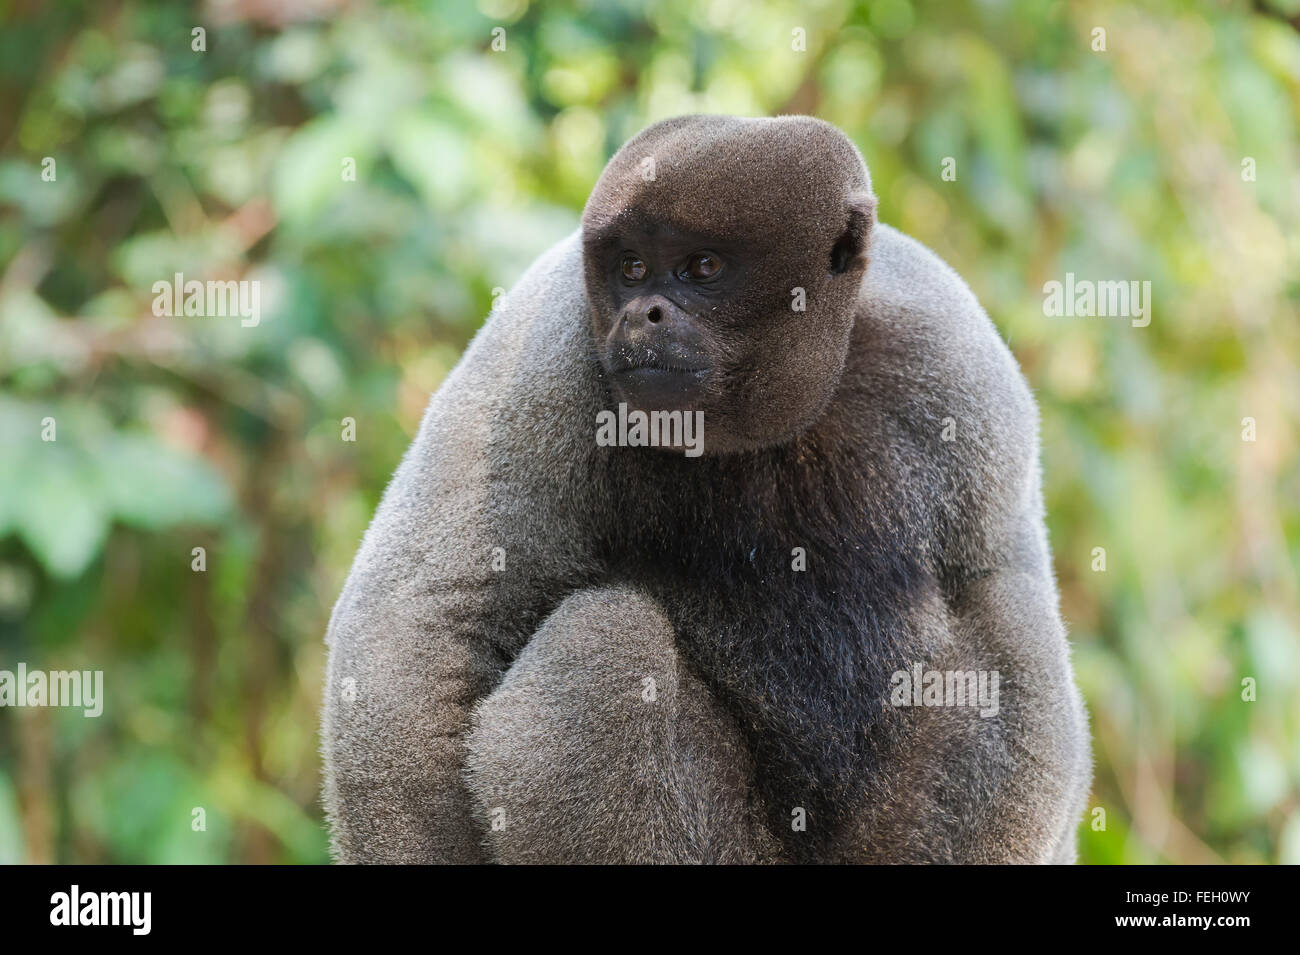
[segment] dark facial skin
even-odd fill
[[[619,397],[631,407],[643,410],[694,410],[702,401],[708,380],[718,367],[717,344],[708,327],[708,313],[733,297],[745,273],[745,256],[734,248],[725,255],[716,249],[718,244],[703,236],[664,227],[637,231],[624,237],[625,248],[609,242],[608,279],[615,315],[599,345],[601,360]]]

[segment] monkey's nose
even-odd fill
[[[624,334],[646,333],[653,329],[655,334],[661,334],[668,330],[686,326],[686,317],[675,303],[660,294],[652,293],[639,296],[625,303],[620,323]]]
[[[647,326],[660,324],[666,317],[665,309],[660,304],[634,303],[623,313],[622,322],[627,332],[645,331]]]

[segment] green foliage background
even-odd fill
[[[0,862],[324,862],[316,732],[327,616],[368,519],[428,400],[488,312],[493,287],[510,285],[534,256],[574,227],[588,190],[614,148],[649,121],[682,112],[812,113],[842,126],[865,152],[885,219],[931,245],[969,281],[1020,359],[1040,401],[1050,529],[1078,673],[1093,716],[1097,806],[1106,828],[1080,827],[1085,862],[1300,861],[1300,468],[1297,463],[1300,266],[1300,20],[1296,3],[951,2],[544,2],[349,3],[344,0],[227,0],[210,3],[0,1],[0,668],[103,669],[108,702],[100,719],[58,709],[0,710]],[[1072,271],[1080,278],[1150,280],[1153,322],[1044,317],[1042,284]],[[172,276],[261,280],[263,320],[153,317],[151,285]],[[343,417],[357,420],[356,443],[339,440]],[[207,548],[207,572],[190,570],[195,546]],[[356,158],[357,182],[342,181],[342,157]],[[57,419],[57,442],[40,440],[45,417]],[[207,831],[191,831],[192,808],[206,809]],[[505,27],[506,50],[491,50],[492,28]],[[956,159],[956,181],[940,178],[944,157]],[[1257,701],[1242,702],[1245,677],[1257,681]],[[192,28],[202,26],[207,51],[192,50]],[[1242,441],[1245,417],[1255,419],[1257,441]]]

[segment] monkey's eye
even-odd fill
[[[647,274],[647,270],[645,264],[638,257],[631,255],[624,255],[620,264],[621,273],[625,279],[635,282],[643,281]]]
[[[717,256],[711,253],[704,252],[692,256],[688,261],[685,271],[687,276],[696,281],[704,281],[714,277],[722,270],[722,262]]]

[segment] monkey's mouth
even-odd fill
[[[707,362],[694,355],[678,354],[665,354],[662,350],[620,344],[611,349],[606,358],[605,365],[610,374],[616,376],[643,373],[657,373],[663,375],[698,375],[707,373],[710,369]]]
[[[687,367],[655,363],[628,365],[611,368],[611,374],[618,376],[624,376],[642,374],[666,376],[671,375],[694,376],[707,374],[710,369],[706,367]]]
[[[660,360],[620,361],[614,360],[608,368],[614,389],[633,406],[645,410],[683,408],[691,406],[701,396],[703,383],[710,373],[710,368],[667,362]]]
[[[709,369],[654,365],[639,365],[616,370],[612,374],[617,389],[637,404],[668,406],[681,406],[696,396],[703,381],[709,373]]]
[[[615,392],[621,395],[630,405],[644,409],[685,409],[696,403],[703,393],[703,383],[713,370],[708,358],[697,349],[674,342],[657,347],[638,342],[617,341],[604,355],[604,364]]]

